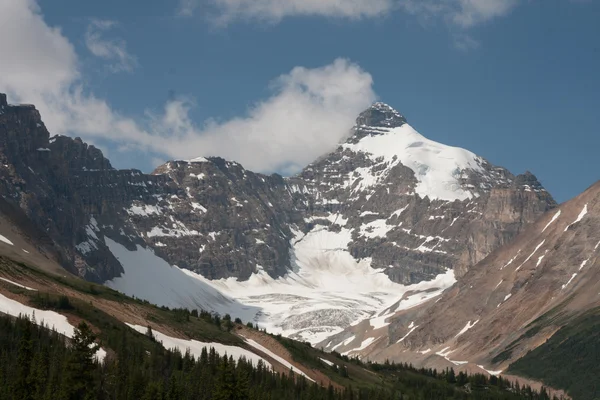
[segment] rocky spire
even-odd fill
[[[7,100],[7,95],[3,93],[0,93],[0,108],[6,107],[8,105]]]
[[[356,125],[359,127],[364,126],[392,128],[399,127],[407,123],[406,118],[393,108],[385,103],[377,102],[360,114],[356,121]]]

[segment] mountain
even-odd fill
[[[327,349],[374,360],[403,358],[417,365],[462,368],[470,371],[483,370],[514,373],[544,380],[548,384],[566,389],[579,398],[597,398],[600,393],[584,376],[597,383],[598,369],[598,343],[597,329],[600,319],[600,181],[579,196],[551,211],[529,226],[508,244],[497,249],[476,265],[452,287],[435,300],[407,310],[400,310],[395,305],[387,309],[384,323],[374,327],[363,322],[328,340],[323,346]]]
[[[402,300],[401,309],[437,296],[488,254],[509,241],[556,203],[531,173],[515,176],[466,150],[435,143],[416,132],[401,114],[381,102],[359,114],[356,125],[343,144],[290,178],[249,172],[237,163],[216,158],[170,161],[149,175],[136,170],[116,170],[97,148],[66,136],[50,136],[34,106],[8,104],[4,95],[0,97],[0,193],[10,206],[20,211],[39,237],[48,258],[77,275],[163,306],[201,308],[253,320],[271,331],[315,343]]]
[[[403,116],[386,104],[377,103],[359,116],[351,136],[335,151],[304,169],[299,177],[290,179],[310,193],[313,224],[327,225],[353,236],[344,246],[356,260],[371,258],[371,268],[382,269],[395,282],[410,284],[432,279],[450,268],[460,276],[494,249],[511,240],[523,227],[537,219],[541,214],[555,206],[554,200],[531,173],[515,176],[503,168],[494,166],[482,158],[466,150],[437,143],[422,136],[411,127]]]

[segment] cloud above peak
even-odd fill
[[[110,148],[146,152],[149,158],[156,157],[163,159],[187,159],[202,156],[219,156],[236,161],[255,171],[293,173],[327,151],[333,149],[349,132],[357,115],[376,99],[371,75],[349,60],[337,59],[330,64],[316,68],[296,67],[270,82],[270,93],[265,99],[259,100],[240,117],[221,122],[210,120],[198,124],[189,114],[195,104],[190,99],[180,98],[167,102],[161,111],[148,110],[145,117],[133,118],[117,113],[107,101],[94,95],[88,88],[73,46],[60,30],[46,25],[35,0],[24,0],[15,2],[0,2],[0,37],[11,37],[11,41],[0,41],[0,53],[6,61],[0,62],[0,90],[8,93],[10,101],[32,103],[39,109],[51,134],[80,136],[87,140],[111,144]],[[94,27],[103,31],[112,27],[112,22],[94,22]]]
[[[316,68],[297,67],[274,80],[271,86],[272,92],[270,97],[257,103],[247,111],[246,115],[223,122],[208,121],[202,126],[196,126],[189,117],[191,105],[188,101],[180,100],[168,102],[162,115],[152,117],[152,132],[162,132],[170,139],[165,148],[169,155],[175,158],[191,158],[199,156],[219,156],[239,162],[249,169],[264,172],[278,171],[287,174],[296,172],[326,152],[333,149],[350,131],[358,114],[369,106],[376,99],[371,75],[364,71],[357,65],[345,59],[338,59],[328,65]]]

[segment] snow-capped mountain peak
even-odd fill
[[[357,128],[357,135],[342,146],[344,150],[354,153],[362,153],[368,159],[378,166],[385,164],[385,168],[377,168],[371,183],[376,183],[388,173],[391,169],[400,164],[404,165],[412,170],[417,181],[414,192],[422,197],[428,197],[432,200],[436,199],[449,201],[470,199],[475,195],[461,183],[466,179],[469,171],[483,173],[482,159],[471,152],[461,148],[449,146],[427,139],[406,123],[396,127],[390,128],[376,127],[376,134],[372,134],[372,127]],[[362,133],[367,130],[369,134]]]

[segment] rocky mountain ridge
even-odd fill
[[[416,365],[441,368],[448,367],[490,371],[500,373],[510,369],[512,364],[543,344],[564,326],[576,329],[572,324],[580,317],[597,315],[600,305],[600,286],[598,276],[600,257],[600,181],[580,195],[546,214],[527,228],[510,243],[495,250],[437,299],[407,310],[397,310],[395,304],[378,316],[383,322],[378,326],[365,322],[352,327],[323,343],[326,348],[375,360],[395,359],[400,356]],[[589,355],[578,355],[584,359]]]
[[[556,203],[531,173],[515,176],[468,151],[436,143],[415,132],[402,115],[386,104],[376,103],[357,117],[357,124],[346,141],[292,178],[248,172],[240,164],[217,158],[170,161],[148,175],[136,170],[115,170],[99,150],[76,138],[50,136],[34,106],[10,106],[5,96],[0,98],[0,194],[10,203],[21,209],[39,230],[51,239],[53,256],[66,269],[90,280],[109,283],[119,278],[119,288],[138,297],[136,282],[129,282],[123,257],[134,258],[149,251],[164,263],[190,272],[205,287],[212,286],[247,305],[258,321],[277,321],[273,329],[314,341],[324,335],[339,331],[354,321],[368,317],[400,293],[417,284],[432,295],[446,288],[494,249],[506,243]],[[170,301],[191,304],[177,293],[178,287],[168,287]],[[328,282],[344,282],[338,276],[346,276],[346,285],[336,287],[334,296]],[[296,310],[290,316],[276,307]],[[204,300],[190,303],[211,308]],[[153,302],[165,301],[148,295]]]

